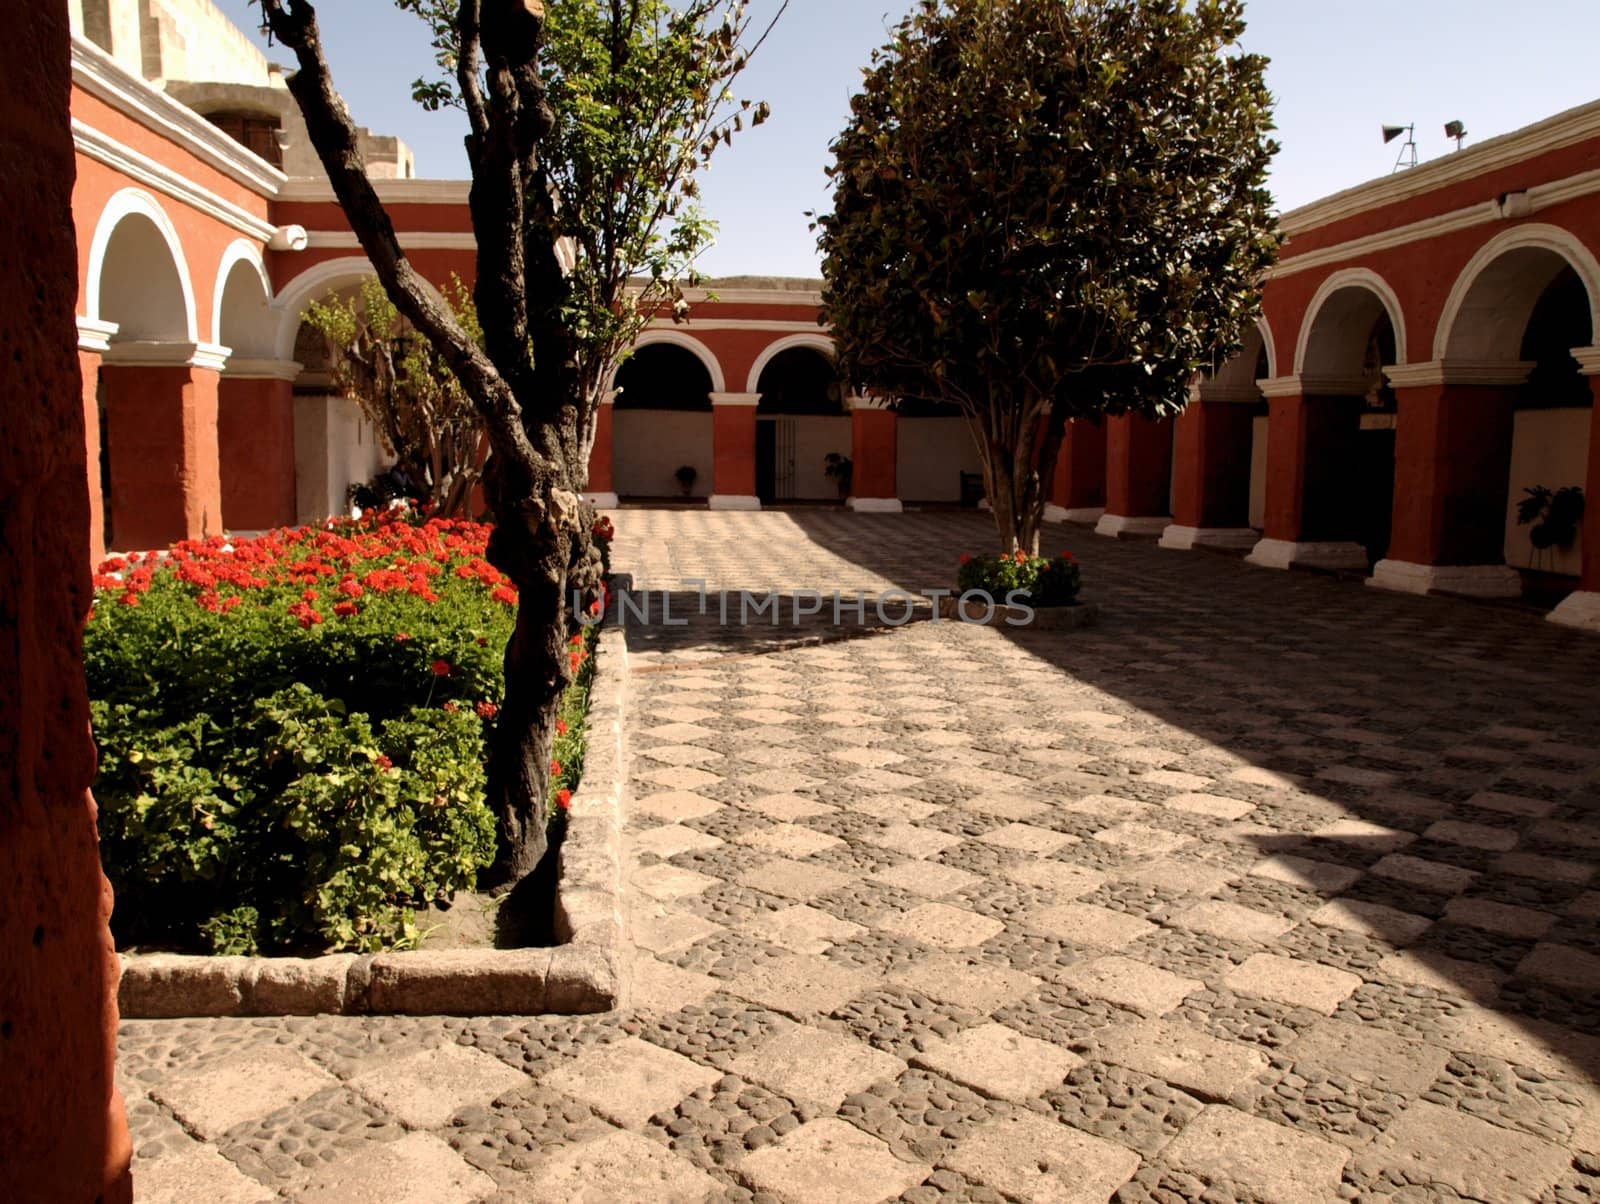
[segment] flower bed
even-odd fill
[[[256,538],[179,543],[165,555],[109,559],[95,578],[96,599],[85,636],[85,661],[101,763],[97,785],[103,860],[118,897],[112,926],[118,941],[230,953],[399,948],[415,941],[414,907],[472,887],[495,853],[495,821],[485,802],[484,748],[503,693],[502,652],[512,628],[517,592],[484,558],[488,526],[389,514],[372,520],[269,532]],[[551,812],[558,816],[581,772],[593,629],[573,636],[574,680],[555,739]]]
[[[987,595],[995,604],[1005,604],[1013,593],[1026,593],[1028,606],[1043,608],[1076,605],[1081,587],[1081,568],[1071,552],[1064,552],[1056,559],[1029,555],[1019,550],[1014,553],[979,557],[962,555],[956,583],[962,596],[973,593]]]

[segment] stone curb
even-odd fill
[[[583,777],[568,811],[566,834],[558,859],[555,923],[559,944],[551,948],[398,952],[372,955],[335,954],[314,958],[213,957],[166,954],[121,954],[120,1014],[123,1019],[336,1014],[458,1015],[592,1014],[624,1006],[629,984],[628,928],[623,903],[622,832],[627,763],[624,730],[628,677],[626,641],[621,630],[609,626],[601,631],[591,693]]]

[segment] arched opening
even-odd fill
[[[613,484],[619,497],[650,499],[706,498],[713,489],[713,420],[711,394],[716,383],[710,368],[694,351],[673,341],[639,345],[617,371],[613,423]]]
[[[167,364],[180,364],[191,354],[195,328],[191,290],[175,234],[154,202],[132,195],[108,207],[90,255],[87,309],[98,320],[116,325],[94,386],[99,437],[98,474],[105,548],[143,551],[192,533],[185,523],[185,469],[186,434],[203,439],[203,432],[187,432],[181,417],[184,383]],[[161,345],[173,346],[163,363]],[[220,514],[207,518],[220,526]]]
[[[1275,375],[1264,326],[1258,322],[1246,332],[1241,350],[1222,365],[1201,385],[1200,398],[1230,407],[1210,416],[1202,448],[1184,447],[1183,455],[1201,455],[1205,461],[1192,470],[1202,474],[1203,501],[1196,525],[1221,529],[1260,529],[1264,526],[1268,423],[1268,405],[1258,383]],[[1174,463],[1175,496],[1179,477],[1186,471],[1183,463]]]
[[[248,531],[289,524],[296,520],[292,366],[274,361],[277,316],[270,307],[269,288],[263,265],[249,244],[235,244],[224,258],[216,293],[215,331],[217,341],[230,349],[218,394],[218,449],[223,510],[231,530]]]
[[[852,456],[852,426],[844,404],[845,390],[832,359],[815,346],[797,345],[776,352],[762,368],[757,379],[756,493],[764,505],[772,502],[842,500],[850,483],[841,463]],[[834,456],[835,476],[828,476],[829,457]]]
[[[1370,567],[1387,555],[1391,536],[1395,483],[1396,399],[1383,371],[1402,360],[1396,317],[1389,300],[1365,283],[1353,283],[1331,290],[1310,320],[1299,365],[1308,409],[1304,507],[1302,540],[1313,542],[1355,542],[1365,550]]]

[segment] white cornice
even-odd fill
[[[272,237],[276,228],[269,222],[186,178],[181,174],[127,146],[74,117],[71,121],[75,147],[80,153],[225,224],[253,238],[264,242]]]
[[[683,294],[691,304],[747,304],[804,306],[814,308],[820,307],[822,300],[820,291],[799,291],[778,289],[739,288],[719,289],[714,287],[686,289]]]
[[[223,368],[222,375],[227,380],[247,380],[268,379],[294,382],[302,372],[302,365],[294,361],[267,359],[254,359],[230,357]]]
[[[1385,367],[1384,373],[1390,384],[1396,389],[1444,385],[1511,387],[1525,383],[1536,364],[1529,362],[1482,362],[1442,360]]]
[[[120,326],[116,323],[77,316],[76,321],[78,332],[78,346],[81,351],[103,353],[108,349],[110,340],[117,332]]]
[[[181,103],[154,88],[125,69],[93,43],[75,34],[72,39],[73,83],[247,187],[267,197],[275,196],[288,180],[286,176]]]
[[[696,319],[692,314],[683,322],[674,323],[670,318],[657,318],[650,321],[649,328],[656,329],[674,328],[687,331],[740,330],[815,334],[827,338],[830,328],[818,326],[816,322],[797,321],[774,319],[722,319],[711,317]]]
[[[754,407],[758,405],[762,395],[758,393],[742,393],[712,392],[709,396],[714,406],[733,407]]]
[[[1526,218],[1560,204],[1600,192],[1600,169],[1535,186],[1515,195],[1518,203],[1503,202],[1498,198],[1283,260],[1270,271],[1269,278],[1280,278],[1304,271],[1362,257],[1407,244],[1499,221]]]
[[[1371,181],[1300,207],[1280,216],[1280,227],[1286,236],[1310,231],[1380,207],[1443,188],[1600,135],[1600,100],[1568,110],[1509,134],[1483,142],[1470,149],[1438,158],[1414,169]]]
[[[1364,396],[1370,389],[1369,383],[1360,377],[1346,377],[1294,375],[1283,377],[1257,380],[1257,386],[1266,398],[1334,396]]]
[[[1580,375],[1591,377],[1600,377],[1600,346],[1591,346],[1571,349],[1570,353],[1579,365]]]
[[[103,362],[108,366],[191,367],[219,371],[225,366],[230,352],[229,348],[211,343],[131,341],[111,343],[104,355]]]

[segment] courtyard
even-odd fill
[[[1044,553],[1076,552],[1100,622],[1080,631],[1009,630],[920,621],[884,631],[832,625],[831,609],[790,627],[794,594],[949,588],[958,552],[988,550],[994,528],[978,513],[621,511],[614,567],[673,597],[673,622],[628,627],[629,915],[637,953],[631,1006],[600,1017],[438,1019],[346,1017],[123,1022],[118,1059],[141,1199],[386,1201],[1067,1201],[1584,1200],[1600,1198],[1600,889],[1598,641],[1516,608],[1394,594],[1327,576],[1262,571],[1220,554],[1175,552],[1050,525]],[[688,582],[783,597],[783,625],[723,626]]]

